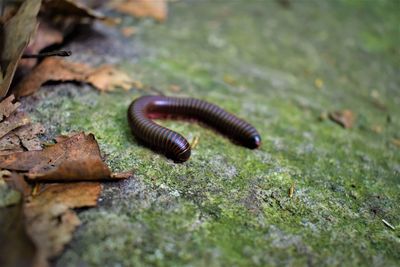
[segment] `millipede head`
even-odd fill
[[[178,162],[183,162],[187,161],[190,157],[191,153],[191,150],[189,146],[188,148],[178,154],[176,160]]]
[[[261,139],[260,135],[255,135],[250,137],[248,145],[249,145],[249,148],[254,149],[260,147],[262,142],[261,143]]]

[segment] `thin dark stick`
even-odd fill
[[[62,51],[57,51],[41,53],[37,54],[26,54],[22,55],[22,58],[28,59],[31,58],[42,58],[49,57],[53,56],[66,57],[70,56],[72,54],[71,51],[67,51],[61,50]]]

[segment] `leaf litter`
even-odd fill
[[[14,227],[10,233],[6,231],[0,232],[1,240],[13,245],[13,251],[5,255],[0,256],[0,263],[9,265],[22,266],[48,266],[48,261],[58,255],[71,239],[74,231],[80,224],[79,219],[73,209],[78,208],[95,206],[101,191],[100,181],[125,179],[132,176],[132,172],[118,173],[113,173],[102,160],[99,147],[93,135],[81,133],[59,137],[57,143],[42,150],[40,142],[36,135],[44,133],[44,128],[39,124],[30,124],[30,119],[25,113],[18,111],[20,103],[14,101],[14,96],[12,95],[0,102],[0,114],[3,119],[0,123],[0,127],[5,134],[0,140],[0,192],[1,200],[7,200],[0,203],[0,220],[5,228]],[[2,215],[19,211],[18,217],[7,218]],[[24,117],[24,123],[20,121],[13,118]],[[82,180],[90,180],[95,182],[78,182]],[[18,191],[22,195],[22,199],[17,197]],[[8,247],[1,251],[9,251]],[[60,180],[64,183],[54,183]],[[4,144],[15,145],[10,147]],[[25,262],[20,262],[22,257]],[[1,155],[5,151],[9,153]]]
[[[32,124],[30,118],[27,113],[16,111],[21,104],[18,102],[12,103],[15,99],[13,95],[11,95],[0,102],[0,155],[10,154],[16,152],[21,152],[27,150],[39,150],[41,147],[38,135],[44,133],[44,129],[42,125],[38,124]]]
[[[0,123],[0,193],[2,197],[0,203],[0,221],[3,227],[0,231],[1,249],[0,265],[29,266],[49,266],[49,261],[61,253],[65,245],[71,240],[73,232],[81,224],[73,208],[92,207],[97,205],[97,200],[101,192],[101,181],[125,179],[133,176],[131,171],[114,174],[103,161],[97,141],[92,134],[79,133],[56,137],[56,144],[46,146],[41,143],[40,137],[45,131],[44,126],[32,122],[28,114],[20,110],[20,103],[15,101],[14,94],[6,97],[11,86],[12,92],[18,97],[30,95],[48,81],[70,81],[87,83],[101,91],[110,91],[120,88],[127,90],[136,85],[142,87],[127,74],[110,65],[95,67],[56,58],[46,58],[42,61],[20,59],[25,55],[49,55],[47,48],[62,45],[66,35],[72,33],[74,28],[83,23],[99,20],[113,26],[119,21],[105,16],[85,6],[78,1],[66,0],[32,0],[6,6],[4,16],[0,17]],[[167,1],[132,0],[126,1],[112,2],[115,9],[139,18],[151,17],[161,22],[167,18]],[[22,82],[18,84],[15,75],[18,67],[24,69]],[[126,36],[134,34],[135,28],[124,31]]]
[[[49,81],[66,82],[80,82],[92,84],[97,89],[101,91],[112,91],[118,88],[123,88],[124,90],[128,90],[137,83],[128,75],[124,72],[110,65],[103,65],[97,68],[93,68],[85,64],[73,62],[58,58],[46,58],[25,77],[16,88],[15,93],[18,97],[30,95],[39,90],[42,85]]]

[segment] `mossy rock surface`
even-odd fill
[[[106,183],[98,206],[78,213],[83,224],[75,234],[73,241],[55,262],[56,266],[280,266],[337,266],[394,266],[400,262],[400,149],[397,142],[400,138],[399,11],[398,1],[293,1],[287,9],[275,1],[180,1],[171,3],[168,22],[159,24],[149,20],[136,21],[124,16],[121,27],[136,26],[136,34],[126,39],[117,29],[95,24],[90,34],[84,33],[67,45],[74,53],[72,59],[93,64],[115,63],[145,85],[143,89],[99,93],[87,85],[65,84],[46,86],[24,102],[34,104],[34,118],[48,127],[48,137],[79,130],[95,134],[106,160],[114,171],[135,170],[135,177],[120,183]],[[250,150],[236,145],[216,132],[193,123],[177,121],[159,121],[164,125],[181,133],[191,142],[198,137],[199,142],[188,162],[177,164],[139,144],[131,135],[126,116],[128,104],[137,97],[158,92],[171,96],[190,96],[213,102],[247,120],[257,127],[263,138],[263,146],[257,150]],[[346,130],[320,114],[348,108],[358,117],[353,127]],[[287,192],[293,185],[295,190],[291,198]],[[393,224],[394,230],[384,224],[381,219]]]

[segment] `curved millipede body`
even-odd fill
[[[244,146],[253,149],[259,147],[261,143],[261,138],[258,132],[253,126],[230,113],[215,105],[199,99],[191,98],[184,98],[157,96],[143,96],[133,101],[129,107],[128,112],[128,119],[133,134],[140,140],[163,152],[169,157],[179,162],[183,162],[189,159],[191,151],[189,142],[180,134],[159,125],[151,119],[169,116],[175,116],[193,118],[203,122],[211,126],[231,138],[235,141]]]

